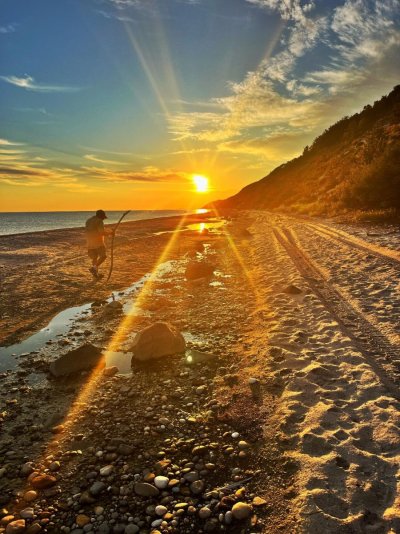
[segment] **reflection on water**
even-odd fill
[[[212,232],[221,227],[225,224],[226,221],[215,221],[211,222],[206,222],[194,223],[187,226],[187,229],[198,232],[199,233],[205,233],[205,231],[209,231]]]
[[[192,365],[200,363],[212,362],[216,362],[218,360],[218,356],[215,355],[211,353],[206,352],[202,352],[194,349],[189,349],[191,350],[186,351],[185,358],[185,360],[188,365]]]
[[[196,209],[195,213],[198,214],[204,214],[209,212],[209,210],[204,208],[199,208],[201,209]]]
[[[131,374],[131,361],[133,354],[129,352],[106,351],[104,354],[106,367],[110,367],[117,366],[120,374]]]

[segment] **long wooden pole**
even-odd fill
[[[112,233],[111,245],[111,249],[110,264],[108,276],[106,280],[106,282],[108,282],[111,276],[113,270],[114,250],[114,240],[116,232],[120,224],[124,218],[131,210],[127,210],[129,211],[124,212],[117,223]]]

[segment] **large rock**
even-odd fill
[[[190,261],[187,266],[185,273],[186,280],[194,280],[202,278],[211,278],[215,270],[214,266],[209,263],[202,261]]]
[[[102,353],[101,349],[89,343],[75,349],[71,350],[50,364],[50,371],[54,377],[64,376],[81,371],[90,369],[96,366],[98,363]]]
[[[132,360],[145,361],[160,358],[164,356],[180,353],[185,351],[186,345],[185,340],[181,333],[173,326],[167,323],[159,322],[146,328],[137,334],[134,340],[133,345],[130,350],[133,354]]]

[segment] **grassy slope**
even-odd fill
[[[335,215],[346,212],[373,212],[384,215],[395,214],[400,211],[400,85],[372,106],[366,106],[362,112],[340,120],[316,139],[310,148],[306,147],[302,155],[277,168],[261,180],[247,186],[234,196],[216,203],[218,208],[251,208],[288,210],[313,215]]]

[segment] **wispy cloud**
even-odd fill
[[[0,139],[0,147],[1,145],[12,146],[22,146],[25,144],[21,143],[12,141],[5,139]]]
[[[96,156],[92,154],[88,154],[84,155],[84,158],[91,161],[104,164],[119,165],[124,165],[124,163],[119,161],[103,159]]]
[[[120,11],[112,12],[101,10],[97,10],[95,11],[106,19],[117,20],[121,22],[136,22],[134,21],[136,20],[131,17],[126,15],[120,14]]]
[[[138,171],[128,171],[130,170],[118,171],[95,167],[82,167],[83,170],[91,176],[107,181],[119,183],[128,182],[144,182],[150,183],[161,182],[180,183],[185,182],[189,179],[189,175],[186,172],[162,169],[152,166],[148,166]]]
[[[245,0],[254,7],[278,12],[286,25],[275,51],[263,60],[255,70],[247,73],[242,81],[228,84],[229,95],[210,99],[208,110],[205,102],[202,110],[194,102],[192,108],[186,103],[188,109],[171,117],[169,123],[170,131],[176,140],[198,140],[206,147],[214,146],[218,151],[239,153],[268,158],[273,161],[290,157],[300,151],[309,138],[316,135],[333,121],[365,104],[371,98],[375,98],[392,88],[400,74],[400,65],[397,58],[400,51],[400,31],[398,26],[400,3],[394,0],[346,0],[335,9],[320,3],[317,16],[314,2],[297,0]],[[318,46],[325,50],[317,67],[310,69],[307,57]],[[289,132],[282,138],[281,129],[285,129]],[[269,135],[262,131],[268,128]]]
[[[15,24],[10,24],[6,25],[0,26],[0,34],[7,34],[12,33],[16,31],[17,25]]]
[[[13,75],[7,76],[1,75],[0,79],[8,83],[17,87],[22,88],[26,90],[45,93],[52,93],[56,92],[67,93],[71,93],[76,92],[81,90],[81,88],[70,86],[55,85],[51,85],[40,83],[35,82],[34,78],[28,75],[21,77],[15,76]]]

